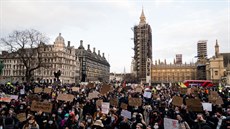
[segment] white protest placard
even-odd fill
[[[122,110],[121,112],[121,116],[125,117],[129,119],[131,119],[131,112],[126,110]]]
[[[102,109],[102,113],[107,114],[109,113],[110,103],[106,102],[102,102],[101,109]]]
[[[164,128],[167,129],[179,129],[179,127],[178,120],[166,118],[164,118]]]
[[[151,98],[152,94],[151,92],[144,92],[144,95],[142,95],[146,98]]]
[[[212,111],[212,103],[202,103],[203,109],[203,110]]]
[[[18,95],[10,95],[10,98],[16,100],[18,100]]]

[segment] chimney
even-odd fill
[[[88,50],[90,50],[90,44],[88,44]]]
[[[94,46],[93,51],[95,54],[95,48]]]
[[[83,46],[83,40],[80,40],[80,45]]]
[[[105,58],[104,55],[104,53],[102,53],[103,58]]]
[[[100,55],[100,50],[98,50],[98,55]]]
[[[167,63],[166,62],[166,58],[164,61],[165,66]]]
[[[68,41],[68,46],[66,47],[70,47],[70,41]]]

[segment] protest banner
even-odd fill
[[[98,99],[96,102],[96,106],[100,106],[99,107],[102,105],[103,101],[102,99]]]
[[[45,88],[44,91],[44,93],[50,94],[52,91],[52,89],[50,88]]]
[[[106,102],[102,102],[101,109],[103,114],[108,114],[109,112],[110,107],[110,103]]]
[[[199,112],[203,111],[201,101],[198,99],[187,99],[186,102],[187,107],[189,111]]]
[[[131,119],[131,112],[127,110],[122,110],[121,112],[121,116],[125,117],[129,119]]]
[[[140,98],[129,98],[128,103],[129,101],[129,106],[141,106],[142,104],[142,99]]]
[[[120,107],[123,109],[127,110],[128,105],[125,103],[121,103]]]
[[[176,106],[180,107],[183,103],[183,98],[178,96],[174,96],[172,100],[172,103],[175,107]]]
[[[35,93],[40,93],[44,90],[43,89],[39,87],[35,87],[34,92]]]
[[[40,111],[44,112],[51,113],[52,109],[52,103],[47,102],[43,102],[33,101],[32,100],[31,111]]]
[[[212,103],[202,103],[203,109],[203,110],[212,111]]]
[[[151,98],[152,94],[153,93],[149,92],[145,91],[143,96],[146,98]]]
[[[111,98],[110,101],[110,105],[114,106],[115,107],[119,106],[118,105],[118,98]]]
[[[103,95],[107,94],[110,90],[111,85],[110,87],[110,85],[103,84],[101,88],[100,94],[101,93]]]
[[[20,113],[18,114],[17,115],[17,119],[21,122],[27,121],[26,120],[26,113]]]
[[[166,118],[164,118],[164,129],[179,129],[179,127],[178,120]]]
[[[59,94],[57,98],[57,100],[60,100],[68,102],[68,101],[72,102],[74,98],[74,95],[70,94]]]
[[[81,88],[77,87],[72,87],[72,91],[77,92],[79,92],[79,89]]]
[[[1,94],[0,101],[1,102],[9,102],[7,103],[11,102],[11,96],[6,94],[2,95]]]

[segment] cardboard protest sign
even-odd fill
[[[105,85],[102,85],[100,93],[103,95],[108,93],[110,91],[110,87],[112,86],[108,85],[104,84]]]
[[[203,110],[212,111],[212,103],[202,103],[203,109]]]
[[[77,92],[79,92],[79,89],[81,88],[77,87],[72,87],[72,91]]]
[[[129,98],[128,103],[129,101],[129,106],[141,106],[142,104],[142,99],[140,98]]]
[[[108,114],[109,112],[110,107],[110,103],[106,102],[102,102],[101,108],[102,110],[103,115],[104,114]]]
[[[131,119],[131,112],[127,110],[122,110],[121,112],[121,116],[125,117],[129,119]]]
[[[35,87],[34,92],[35,93],[40,93],[44,90],[43,89],[39,87]]]
[[[17,115],[17,119],[21,122],[27,121],[26,120],[26,113],[20,113],[18,114]]]
[[[120,107],[123,109],[127,110],[128,105],[125,103],[121,103]]]
[[[215,105],[220,105],[224,104],[222,99],[216,91],[210,91],[210,95],[208,96],[209,102],[210,102]]]
[[[44,91],[44,93],[50,94],[52,91],[52,89],[50,88],[45,88]]]
[[[47,102],[43,102],[33,101],[32,100],[31,111],[40,111],[44,112],[51,113],[52,109],[52,103]]]
[[[151,92],[147,92],[145,91],[143,96],[146,98],[151,98],[152,94]]]
[[[167,129],[179,129],[179,127],[178,120],[166,118],[164,118],[164,128]]]
[[[178,96],[174,96],[172,100],[172,103],[175,107],[176,106],[180,107],[183,103],[183,98]]]
[[[28,101],[34,101],[32,100],[39,101],[40,100],[40,96],[39,96],[36,94],[31,94],[26,97],[30,100]]]
[[[114,106],[115,107],[119,106],[118,105],[118,98],[111,98],[110,101],[110,105]]]
[[[88,98],[91,99],[98,98],[98,96],[100,93],[96,91],[94,91],[88,94]]]
[[[70,94],[59,94],[57,98],[57,100],[60,100],[68,102],[68,101],[72,102],[74,98],[74,95]]]
[[[135,86],[135,92],[137,92],[142,93],[143,89],[141,86],[137,86],[136,88]]]
[[[203,111],[201,101],[198,99],[187,99],[186,102],[187,107],[189,111],[199,112]]]
[[[100,106],[99,107],[102,105],[103,101],[102,99],[98,99],[96,102],[96,106]]]
[[[122,89],[125,91],[132,90],[132,87],[130,86],[126,86]]]
[[[95,87],[94,83],[89,83],[85,86],[90,89],[92,88],[96,88]]]

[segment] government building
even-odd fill
[[[43,62],[46,67],[41,67],[33,71],[32,75],[33,80],[45,83],[53,83],[55,80],[54,76],[54,72],[61,71],[61,75],[59,79],[60,79],[61,83],[75,83],[76,79],[79,75],[79,62],[76,57],[75,52],[74,46],[70,46],[70,42],[68,40],[68,45],[66,46],[64,38],[60,35],[62,34],[60,32],[59,34],[55,40],[53,45],[45,44],[41,43],[39,47],[39,51],[42,57]],[[1,57],[2,61],[3,59],[4,66],[3,70],[2,77],[5,81],[17,82],[25,81],[24,74],[25,76],[25,67],[21,60],[20,60],[18,56],[12,56],[15,54],[4,51],[3,50]]]
[[[83,82],[109,82],[110,70],[110,65],[106,59],[103,52],[101,56],[100,50],[99,49],[97,54],[95,48],[93,48],[93,52],[90,48],[90,47],[89,43],[87,49],[83,46],[83,40],[80,41],[80,46],[75,50],[76,52],[76,57],[80,58],[79,59],[80,65],[80,73],[79,71],[80,77],[80,81]]]

